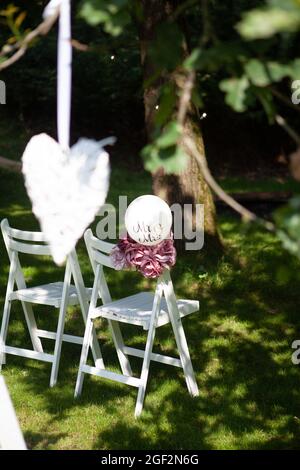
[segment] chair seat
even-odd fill
[[[94,319],[98,317],[103,317],[109,319],[131,324],[142,326],[145,330],[149,329],[151,315],[154,298],[154,294],[150,292],[143,292],[123,298],[119,300],[111,302],[99,307],[94,308],[91,312],[91,317]],[[182,299],[177,299],[177,303],[181,318],[199,310],[199,301]],[[167,324],[170,320],[169,319],[167,304],[165,298],[162,297],[160,313],[158,318],[157,327]]]
[[[62,294],[63,286],[63,282],[56,282],[47,284],[33,287],[30,287],[15,291],[10,295],[10,300],[19,300],[32,303],[53,306],[59,308],[61,303]],[[68,305],[77,305],[79,302],[75,286],[70,284],[69,293],[69,298]],[[86,288],[86,292],[89,300],[90,299],[92,290],[91,288]]]

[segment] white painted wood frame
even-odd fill
[[[1,228],[10,261],[10,266],[0,336],[0,370],[5,362],[7,354],[48,362],[52,364],[50,386],[53,387],[57,382],[62,343],[64,341],[76,344],[83,344],[83,337],[66,334],[64,332],[66,310],[68,305],[80,305],[83,319],[85,325],[88,312],[90,291],[85,288],[76,252],[72,251],[67,260],[63,282],[57,282],[35,287],[27,287],[24,279],[18,254],[22,253],[34,255],[51,255],[49,247],[42,232],[31,232],[14,229],[10,227],[8,222],[5,218],[1,223]],[[33,350],[6,345],[11,309],[11,305],[14,300],[20,300],[22,305],[25,318],[32,344]],[[32,306],[33,304],[48,305],[59,309],[57,332],[48,331],[37,328],[36,322]],[[100,348],[94,329],[92,335],[92,351],[96,366],[104,367]],[[40,337],[55,340],[54,353],[50,354],[44,352]],[[74,286],[70,284],[73,277]]]

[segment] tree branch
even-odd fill
[[[188,151],[191,156],[195,159],[206,182],[213,192],[230,207],[242,216],[242,219],[249,222],[250,221],[258,223],[268,230],[273,232],[275,231],[275,227],[273,223],[259,217],[254,213],[250,211],[239,203],[231,196],[222,189],[213,177],[207,165],[206,160],[202,158],[193,140],[189,137],[184,136],[178,143],[179,145],[183,145]],[[191,98],[195,79],[195,74],[192,72],[188,74],[182,88],[177,117],[179,124],[183,125]]]
[[[55,12],[52,16],[47,18],[36,28],[25,36],[25,38],[19,41],[13,45],[5,45],[2,49],[0,53],[0,57],[9,54],[13,53],[13,55],[7,59],[0,63],[0,71],[4,70],[11,65],[19,60],[26,52],[31,42],[39,36],[48,34],[48,33],[56,21],[58,17],[59,13],[59,6]]]
[[[195,80],[195,73],[196,72],[192,71],[187,75],[182,88],[180,97],[178,109],[177,118],[178,123],[183,127],[184,123],[188,108],[191,98]]]
[[[290,108],[299,113],[300,113],[300,108],[292,102],[292,101],[279,91],[273,87],[269,87],[269,89],[274,96],[283,103]]]
[[[0,52],[0,57],[3,57],[9,54],[13,53],[9,58],[0,63],[0,71],[5,69],[19,60],[26,52],[31,42],[39,36],[47,34],[50,30],[56,21],[58,17],[59,13],[59,6],[55,12],[52,16],[47,18],[36,28],[25,36],[25,38],[19,41],[13,45],[5,45]],[[17,173],[21,173],[22,166],[20,162],[9,159],[0,156],[0,167],[13,172]]]
[[[235,211],[241,215],[243,220],[249,222],[256,222],[261,225],[266,229],[273,232],[275,231],[275,227],[273,223],[259,217],[254,213],[250,211],[239,203],[231,196],[222,189],[213,177],[209,169],[205,160],[200,155],[197,149],[195,144],[192,139],[188,137],[184,137],[182,143],[196,161],[206,182],[216,195]]]
[[[10,171],[18,173],[21,173],[22,166],[20,162],[9,159],[2,157],[0,157],[0,168],[3,168]]]
[[[295,142],[299,147],[300,145],[300,137],[298,133],[291,127],[281,115],[277,115],[276,114],[275,119],[278,125],[282,127],[290,136]]]

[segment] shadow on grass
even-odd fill
[[[66,436],[66,433],[47,434],[47,428],[43,428],[39,433],[28,431],[24,432],[24,438],[26,442],[27,448],[32,451],[36,446],[43,449],[47,449],[55,447],[58,441]]]

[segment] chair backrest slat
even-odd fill
[[[51,255],[50,248],[48,245],[43,245],[24,243],[9,239],[8,242],[8,247],[12,250],[16,251],[20,253],[36,255]]]
[[[9,237],[19,240],[28,241],[42,242],[46,242],[45,236],[42,232],[24,231],[17,229],[12,228],[8,226],[7,229],[7,233]]]
[[[96,262],[97,263],[110,268],[114,269],[110,257],[100,252],[93,249],[91,249],[91,251],[93,258]]]
[[[1,223],[1,227],[6,246],[8,251],[14,251],[20,253],[35,255],[44,255],[49,256],[51,255],[50,246],[46,241],[43,233],[39,232],[24,231],[16,229],[11,228],[6,218]],[[33,243],[31,242],[43,242],[43,244]]]
[[[89,239],[91,247],[100,251],[107,254],[111,254],[110,253],[115,246],[116,245],[105,241],[103,241],[101,240],[92,235],[92,231]]]
[[[110,268],[115,269],[112,263],[111,259],[109,255],[112,250],[115,246],[114,244],[100,240],[93,236],[91,229],[88,229],[84,235],[85,241],[89,255],[92,265],[99,264]]]

